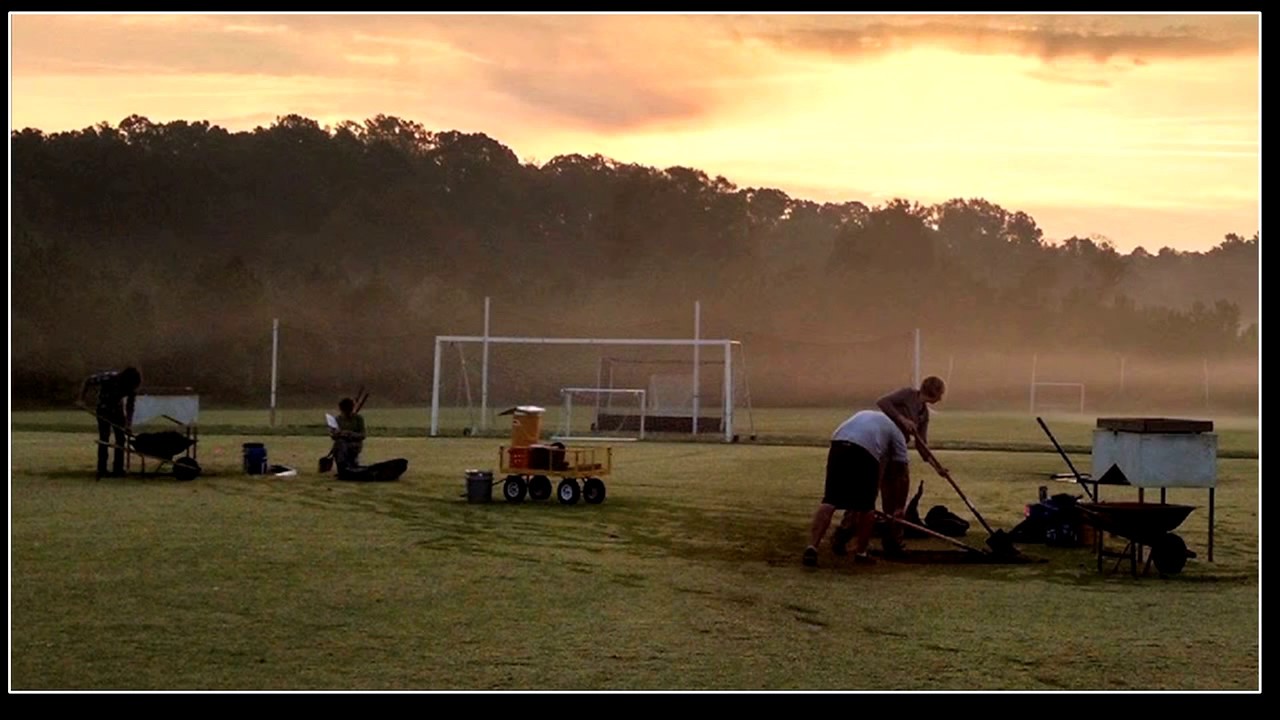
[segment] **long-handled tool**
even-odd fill
[[[993,530],[952,478],[949,472],[940,473],[946,479],[969,509],[987,531],[988,537],[986,542],[993,552],[999,555],[1015,555],[1020,554],[1013,544],[1012,540],[1004,530]],[[922,448],[932,457],[932,453],[919,437],[915,438],[918,448]]]
[[[880,511],[875,511],[877,517],[879,517],[888,522],[895,522],[909,528],[911,528],[932,537],[939,539],[964,550],[984,555],[988,554],[986,551],[942,534],[921,525],[893,516],[884,513]]]
[[[1078,485],[1082,487],[1091,500],[1096,502],[1096,496],[1089,488],[1083,477],[1076,469],[1063,449],[1042,419],[1037,416],[1036,420],[1049,438],[1060,455],[1064,460],[1074,476]]]

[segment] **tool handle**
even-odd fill
[[[995,534],[991,527],[968,499],[955,481],[950,476],[949,472],[943,475],[943,476],[953,488],[973,514],[979,521],[989,534]],[[917,435],[915,439],[917,447],[924,447],[932,456],[932,453]]]
[[[1094,494],[1084,481],[1081,475],[1076,469],[1065,452],[1040,416],[1036,420],[1049,438],[1057,451],[1064,460],[1075,477],[1077,484],[1084,488],[1085,492],[1091,499],[1096,501]]]

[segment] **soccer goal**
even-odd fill
[[[1085,414],[1085,402],[1086,384],[1077,382],[1053,382],[1037,381],[1030,384],[1030,411],[1032,415],[1047,412],[1063,412]]]
[[[1035,416],[1037,413],[1053,411],[1084,414],[1086,385],[1080,382],[1046,381],[1040,379],[1040,357],[1033,354],[1029,394],[1030,413]]]
[[[555,439],[571,441],[588,440],[631,441],[644,439],[646,419],[646,389],[631,388],[565,387],[559,391],[563,399],[560,430]]]
[[[494,422],[493,412],[509,405],[536,404],[571,412],[570,431],[619,436],[634,433],[638,438],[643,414],[645,436],[658,431],[713,435],[722,434],[726,443],[734,440],[738,380],[746,375],[737,368],[742,343],[728,339],[628,338],[598,338],[440,335],[436,337],[431,396],[430,436],[439,436],[443,424],[447,434],[487,433]],[[607,353],[625,353],[632,359],[675,361],[682,355],[692,355],[695,348],[703,354],[686,381],[650,377],[626,378],[616,371],[610,383],[601,377],[601,358]],[[671,425],[654,426],[655,393],[662,416],[677,418]],[[582,407],[589,401],[594,422],[583,425]],[[567,419],[548,417],[550,427],[564,427]],[[575,388],[571,397],[567,405],[560,389]]]

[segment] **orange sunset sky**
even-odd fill
[[[679,164],[725,177],[739,186],[776,187],[797,198],[877,204],[898,196],[928,204],[956,197],[980,197],[1035,217],[1049,240],[1102,234],[1120,250],[1208,250],[1230,231],[1249,236],[1260,229],[1260,15],[702,15],[10,14],[10,129],[73,130],[138,114],[157,122],[206,120],[229,130],[251,130],[292,112],[328,125],[385,114],[419,122],[428,129],[482,132],[509,146],[524,160],[542,164],[558,154],[593,154],[662,168]]]

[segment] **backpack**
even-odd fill
[[[949,537],[961,537],[966,534],[970,526],[969,522],[951,512],[944,505],[935,505],[930,509],[925,518],[925,526],[934,531]]]

